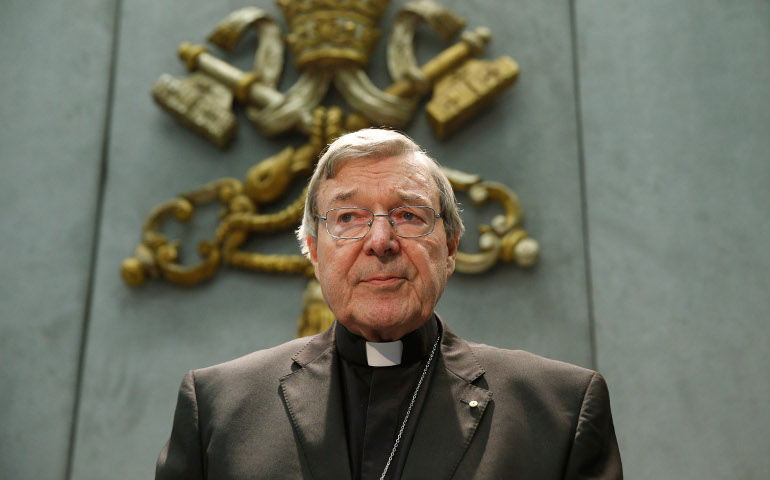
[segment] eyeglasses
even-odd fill
[[[389,223],[393,228],[397,236],[403,238],[415,238],[428,235],[433,232],[437,218],[441,218],[441,214],[437,214],[433,208],[426,206],[405,206],[392,209],[386,214],[376,214],[368,209],[352,207],[341,207],[328,210],[325,216],[317,215],[319,219],[325,221],[327,233],[333,238],[344,239],[357,239],[365,237],[369,232],[376,217],[387,217]]]

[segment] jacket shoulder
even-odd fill
[[[195,387],[199,395],[206,394],[219,395],[245,389],[251,390],[265,383],[276,384],[280,377],[290,374],[294,362],[292,358],[317,336],[313,336],[295,339],[269,349],[259,350],[238,358],[216,365],[192,371],[195,382]]]
[[[564,362],[547,358],[521,350],[510,350],[472,342],[467,342],[485,372],[484,377],[490,386],[495,385],[498,391],[515,391],[519,394],[529,395],[543,401],[560,403],[563,401],[580,404],[592,379],[601,375],[592,370]]]

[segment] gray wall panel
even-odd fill
[[[12,0],[0,4],[0,158],[0,236],[3,254],[0,263],[0,355],[0,479],[64,479],[66,467],[81,339],[86,303],[106,107],[115,1],[38,2],[33,6],[28,2]]]
[[[585,144],[590,241],[597,334],[598,365],[608,378],[613,398],[613,407],[628,478],[735,479],[764,479],[770,471],[767,443],[770,426],[770,352],[768,337],[770,261],[767,245],[770,232],[770,141],[766,131],[770,122],[770,3],[761,0],[740,2],[698,1],[674,2],[577,2],[581,95]]]
[[[413,130],[421,132],[419,139],[437,159],[452,167],[482,174],[485,179],[499,181],[512,187],[520,197],[527,216],[525,226],[542,245],[543,257],[534,270],[522,271],[508,265],[500,265],[484,276],[454,275],[438,308],[458,332],[466,338],[508,348],[521,348],[543,355],[587,366],[591,360],[581,224],[579,168],[575,119],[569,10],[567,3],[557,2],[445,1],[469,20],[469,26],[488,25],[493,31],[490,58],[505,54],[512,56],[521,66],[520,80],[498,105],[488,111],[459,136],[446,142],[435,141],[423,122],[418,122]],[[473,220],[477,210],[461,195],[465,207],[464,218]],[[473,250],[477,238],[471,230],[464,247]],[[469,226],[472,231],[476,223],[471,221]]]
[[[185,74],[174,53],[180,41],[202,42],[210,29],[231,10],[246,3],[212,4],[208,2],[152,2],[148,1],[124,2],[107,182],[83,394],[77,438],[73,479],[150,478],[157,454],[169,434],[177,386],[185,370],[223,361],[292,338],[299,313],[304,279],[222,270],[212,282],[189,290],[155,282],[135,291],[123,285],[118,273],[121,260],[133,252],[143,219],[152,207],[176,194],[222,176],[242,177],[251,164],[279,151],[291,138],[264,139],[242,117],[238,140],[226,154],[182,128],[153,105],[147,92],[160,73]],[[516,189],[529,216],[527,226],[546,251],[541,266],[525,273],[510,265],[500,266],[485,277],[455,276],[438,309],[457,331],[469,338],[508,347],[520,347],[586,365],[591,361],[581,228],[578,165],[568,5],[554,2],[516,6],[506,2],[454,2],[443,2],[467,18],[470,26],[489,25],[495,35],[485,58],[509,54],[522,64],[522,80],[463,132],[444,142],[435,139],[421,114],[407,132],[444,163],[504,183]],[[385,85],[384,45],[380,45],[372,70],[376,82]],[[288,233],[266,244],[267,251],[296,251]],[[401,2],[392,2],[384,26],[387,32]],[[210,224],[191,229],[190,237],[206,236]],[[426,29],[419,36],[436,50],[440,47]],[[278,10],[268,1],[258,5],[279,16]],[[253,45],[237,61],[247,66]],[[187,242],[188,255],[195,245]]]

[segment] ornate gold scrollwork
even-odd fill
[[[503,209],[504,213],[493,218],[489,225],[484,224],[479,227],[479,253],[458,252],[456,266],[457,272],[477,274],[488,270],[500,260],[507,262],[513,261],[521,267],[530,267],[536,262],[539,252],[539,244],[522,228],[523,218],[523,210],[516,194],[503,184],[496,182],[483,182],[479,176],[444,167],[444,170],[455,190],[468,192],[469,197],[476,206],[492,201],[499,203]]]
[[[319,282],[314,278],[309,281],[305,292],[303,296],[303,306],[301,315],[298,323],[297,336],[300,337],[314,334],[326,330],[333,323],[335,319],[334,315],[325,303]]]
[[[451,134],[517,79],[518,65],[508,56],[492,61],[471,58],[481,54],[491,38],[491,31],[483,27],[463,32],[460,40],[420,67],[413,50],[415,30],[424,21],[447,42],[465,26],[465,20],[432,0],[422,0],[407,4],[397,16],[387,46],[387,65],[394,83],[382,90],[373,84],[364,70],[379,35],[378,25],[389,0],[277,0],[290,28],[286,41],[294,54],[300,78],[284,93],[277,86],[283,67],[284,42],[280,25],[261,9],[248,6],[225,17],[208,37],[210,42],[231,53],[247,29],[256,29],[259,39],[252,71],[243,71],[209,53],[204,46],[182,43],[178,54],[192,74],[182,80],[163,74],[152,88],[153,98],[164,110],[219,146],[228,145],[236,131],[236,119],[231,109],[234,100],[245,105],[247,117],[267,136],[294,130],[308,135],[307,143],[297,148],[290,146],[250,168],[242,181],[225,177],[153,208],[143,228],[142,240],[132,257],[123,261],[122,272],[125,283],[138,287],[149,278],[164,278],[176,284],[191,285],[209,279],[222,264],[255,271],[301,274],[309,278],[297,335],[306,335],[323,330],[335,319],[323,300],[311,263],[302,255],[271,255],[241,249],[250,236],[292,230],[301,218],[306,192],[277,213],[260,213],[261,206],[281,200],[294,180],[307,177],[324,146],[341,134],[375,124],[402,128],[411,120],[421,98],[434,91],[427,107],[428,122],[440,138]],[[466,191],[476,205],[491,201],[501,204],[504,213],[480,228],[479,253],[458,252],[457,271],[479,274],[501,261],[530,267],[536,260],[539,248],[522,227],[523,212],[517,196],[507,186],[456,170],[445,169],[456,191]],[[220,220],[213,239],[201,242],[198,248],[202,261],[190,267],[179,265],[180,240],[169,240],[160,230],[170,217],[184,223],[192,219],[198,207],[216,202],[221,203]],[[353,111],[345,115],[339,107],[325,108],[319,106],[333,84]]]
[[[199,283],[213,275],[220,263],[221,255],[212,242],[200,242],[198,250],[203,259],[201,263],[192,267],[182,267],[178,262],[180,242],[176,240],[171,241],[160,231],[166,220],[172,217],[181,222],[189,222],[193,217],[197,206],[208,204],[218,200],[225,204],[233,197],[239,194],[242,190],[241,182],[231,178],[223,178],[210,183],[198,190],[183,194],[154,208],[148,217],[143,228],[142,241],[135,251],[134,257],[126,259],[122,265],[122,274],[125,282],[132,286],[138,286],[144,283],[147,278],[164,278],[174,283],[188,285]]]

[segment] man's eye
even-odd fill
[[[393,217],[395,221],[405,223],[409,223],[414,224],[420,222],[420,223],[424,222],[424,218],[420,214],[420,212],[406,209],[402,209],[395,212]]]
[[[345,213],[341,215],[340,216],[338,220],[344,223],[348,223],[352,221],[354,217],[352,213]]]

